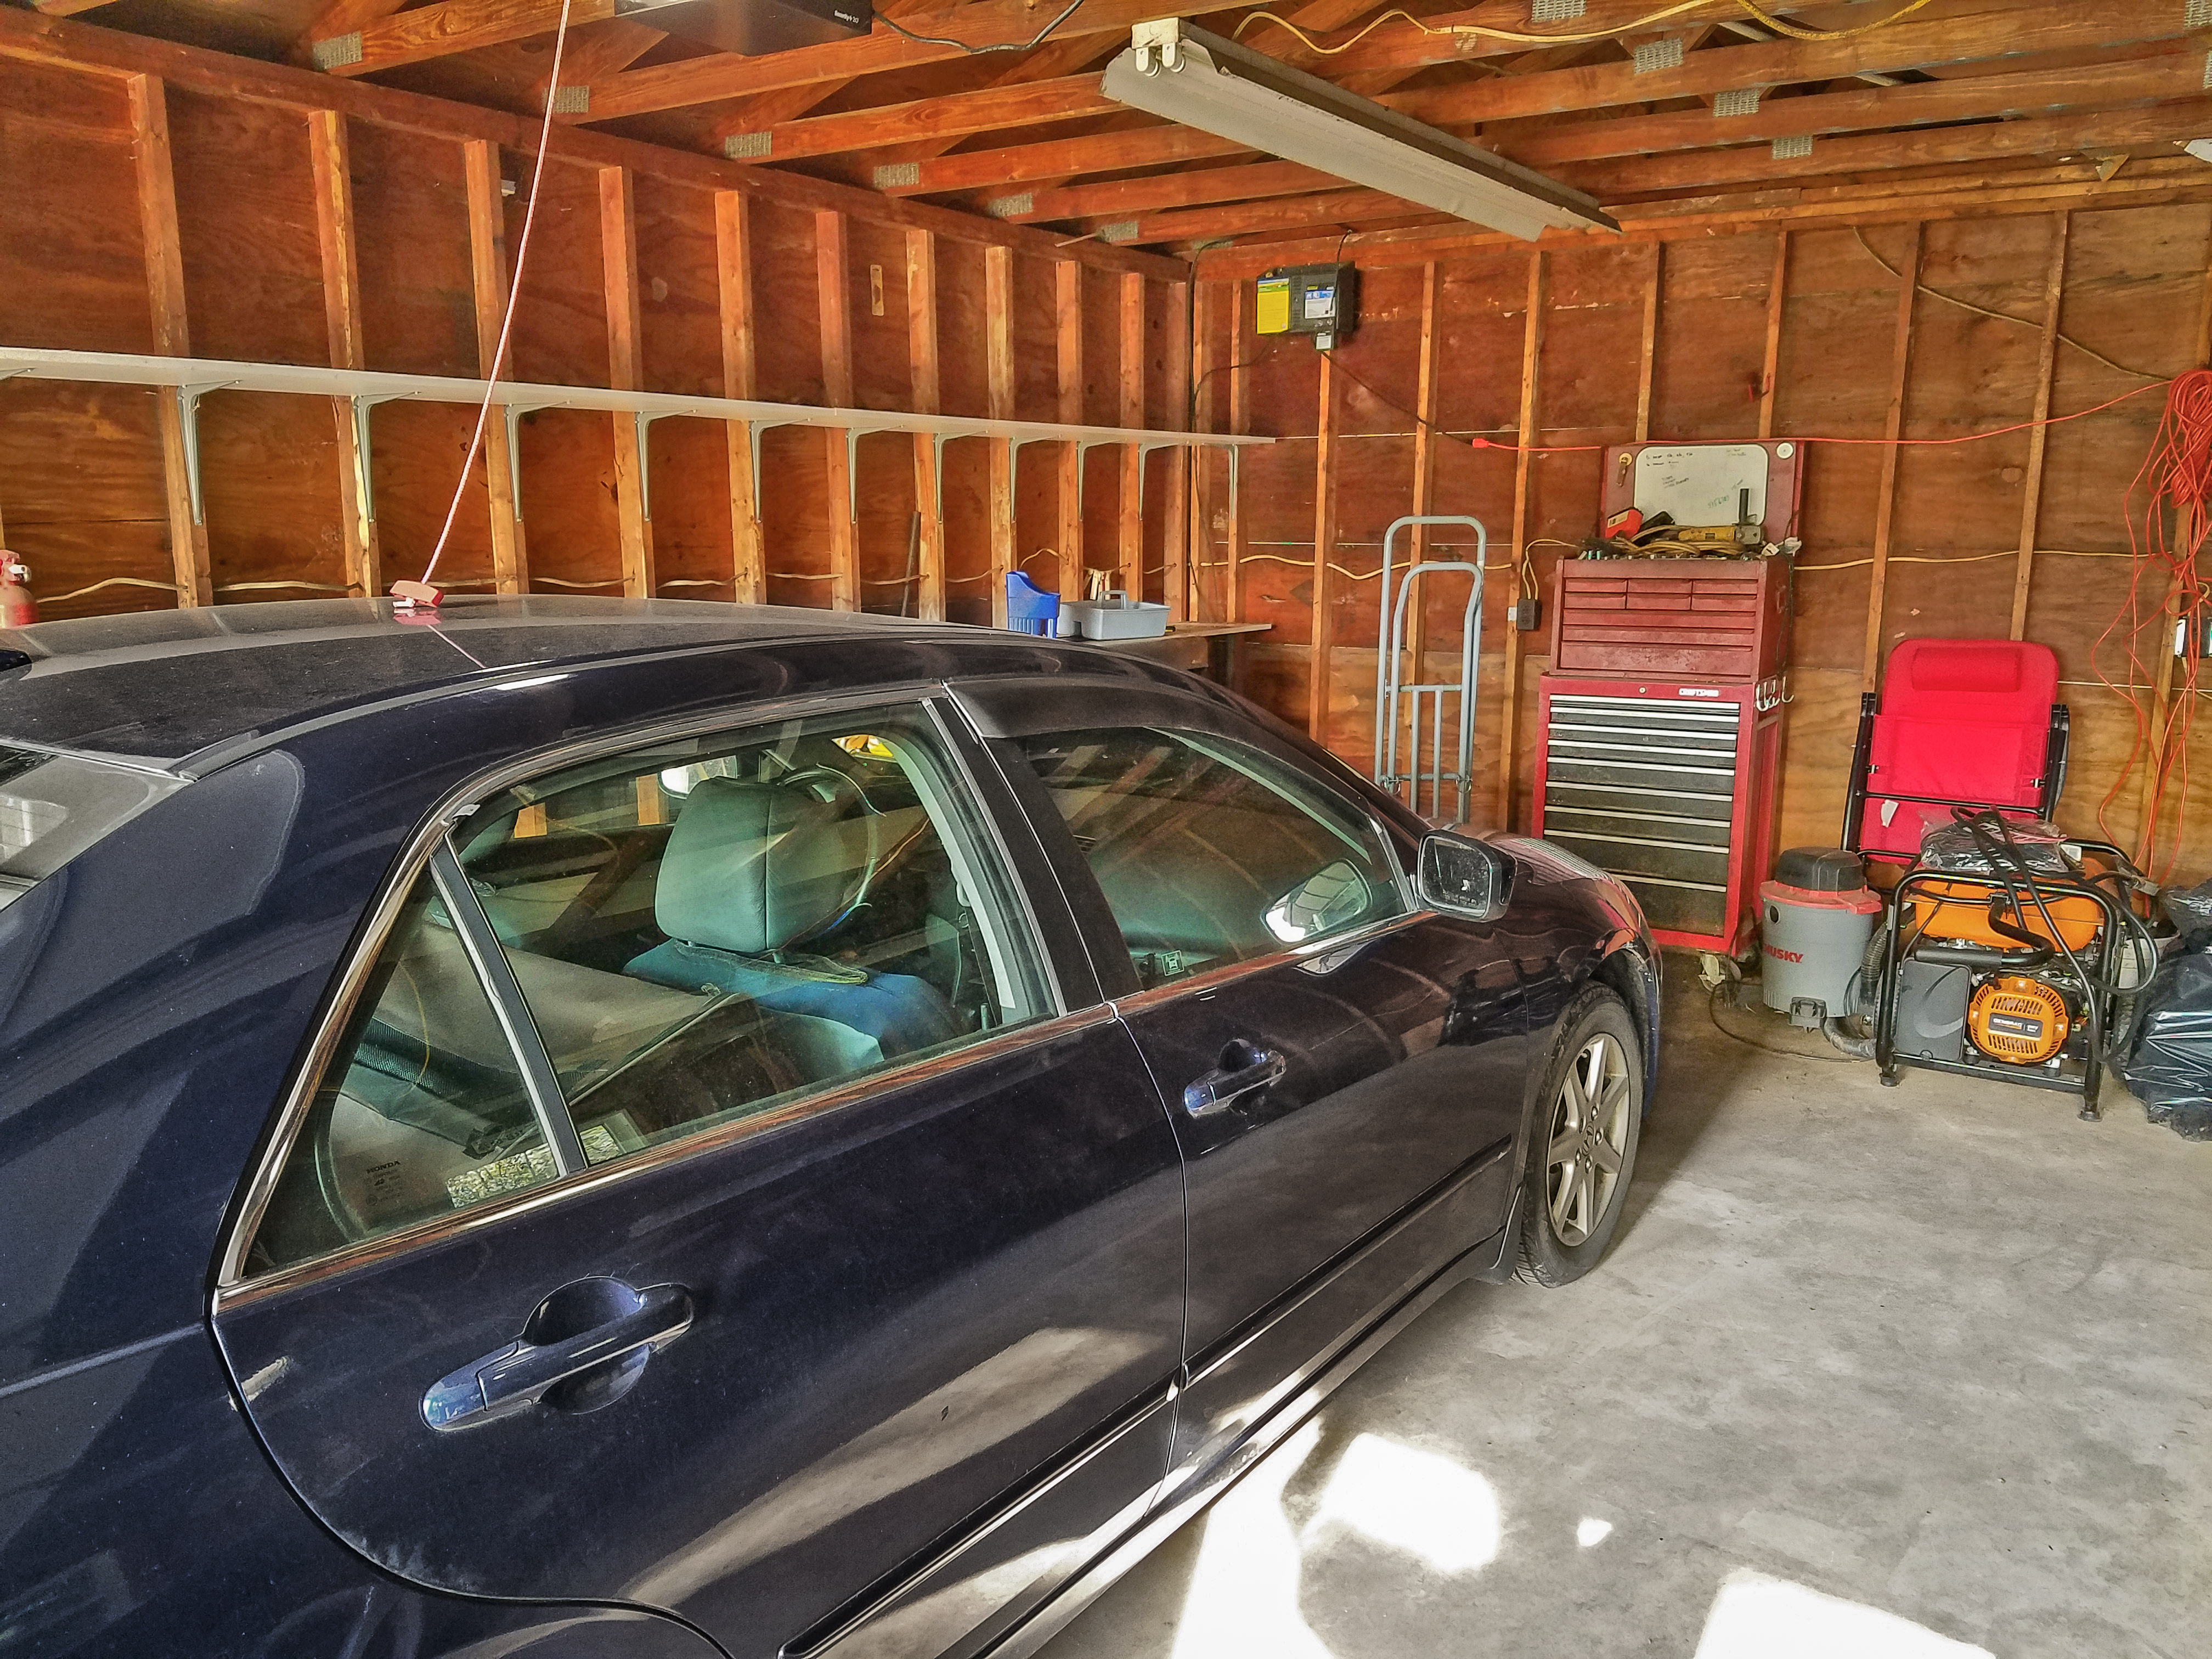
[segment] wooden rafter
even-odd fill
[[[304,111],[323,107],[386,125],[447,139],[488,142],[512,149],[534,149],[540,131],[535,118],[240,58],[203,48],[171,45],[0,6],[0,59],[68,63],[72,68],[125,84],[135,76],[156,73],[173,88]],[[918,203],[896,202],[839,183],[741,165],[624,137],[556,126],[549,148],[552,157],[587,166],[625,165],[689,188],[741,189],[752,197],[810,212],[830,207],[972,245],[1006,245],[1051,258],[1054,240],[1044,233]],[[1149,254],[1091,246],[1080,256],[1085,263],[1172,280],[1183,275],[1182,265]]]
[[[734,123],[724,130],[725,148],[732,159],[779,161],[927,140],[957,138],[990,131],[1115,112],[1122,107],[1099,92],[1099,75],[1091,74],[1032,82],[987,87],[964,93],[786,121],[763,130],[743,130]]]
[[[1094,228],[1117,241],[1159,244],[1206,240],[1221,235],[1243,235],[1261,231],[1349,224],[1425,215],[1431,210],[1378,191],[1352,189],[1284,199],[1145,216],[1133,220],[1106,223]]]
[[[407,0],[333,0],[318,13],[289,50],[289,60],[302,66],[313,66],[317,42],[343,38],[399,10]],[[52,5],[41,4],[39,9],[52,13],[56,9]]]
[[[307,51],[317,67],[336,75],[355,76],[549,33],[559,25],[562,0],[445,0],[441,3],[356,21],[326,13],[308,30]],[[569,27],[613,19],[616,15],[616,0],[569,0]]]
[[[1970,60],[1995,59],[2062,47],[2118,46],[2177,39],[2191,33],[2183,7],[2156,0],[2107,0],[2097,6],[2039,8],[2032,19],[2014,11],[1997,11],[1924,23],[1912,21],[1841,40],[1732,45],[1686,53],[1680,68],[1639,72],[1633,63],[1623,61],[1524,76],[1498,76],[1460,82],[1392,100],[1394,106],[1418,119],[1448,126],[1847,78],[1867,70],[1893,73]]]
[[[960,47],[918,43],[881,28],[865,36],[763,57],[717,54],[626,71],[592,88],[586,119],[594,122],[677,108],[792,87],[857,77],[951,60],[966,55]],[[981,0],[954,10],[928,15],[970,46],[1013,44],[1034,38],[1043,21],[1028,0]],[[1203,0],[1088,0],[1054,38],[1125,33],[1135,23],[1152,17],[1195,15],[1215,8]],[[449,0],[450,5],[499,7],[515,0]],[[613,0],[591,0],[591,3],[611,5]],[[545,0],[529,0],[543,10]]]
[[[1561,170],[1561,178],[1603,198],[1625,193],[1845,173],[2023,155],[2061,155],[2083,149],[2115,149],[2199,136],[2212,119],[2212,97],[2200,96],[2147,110],[2066,116],[1815,140],[1808,154],[1784,158],[1756,147],[1591,164]]]
[[[1641,240],[1696,239],[1746,225],[1796,225],[1934,222],[1996,213],[2049,212],[2064,209],[2212,199],[2212,180],[2193,159],[2136,161],[2114,179],[2100,181],[2094,165],[2077,163],[1964,178],[1929,177],[1661,202],[1614,209],[1626,236]],[[1438,216],[1430,223],[1400,228],[1380,223],[1357,232],[1347,245],[1364,268],[1422,263],[1443,248],[1513,246],[1513,239]],[[1332,224],[1229,249],[1209,249],[1200,255],[1201,280],[1231,281],[1249,276],[1272,265],[1336,257],[1342,232]]]
[[[876,169],[873,187],[892,196],[927,195],[1148,167],[1249,152],[1239,143],[1174,125],[1161,125],[997,150],[968,151]]]
[[[1522,163],[1540,167],[1577,161],[1920,125],[2044,115],[2066,109],[2097,109],[2185,97],[2202,90],[2204,62],[2197,53],[2164,49],[2147,58],[2056,73],[2039,71],[1848,90],[1801,97],[1764,100],[1751,115],[1717,118],[1709,108],[1643,117],[1602,118],[1486,134],[1482,141]]]
[[[706,148],[720,151],[728,133],[761,131],[801,118],[842,94],[854,82],[848,79],[801,83],[750,96],[720,106],[705,128]],[[875,8],[878,15],[901,20],[920,15],[932,0],[884,0]],[[1035,67],[1050,47],[1019,58],[1015,69],[999,78],[1008,81],[1048,78],[1060,73],[1059,68],[1038,69],[1033,76],[1022,72]]]
[[[1293,162],[1262,161],[1008,195],[994,193],[982,203],[987,213],[1015,223],[1095,219],[1108,222],[1170,210],[1227,201],[1243,201],[1337,188],[1344,182],[1316,169]]]

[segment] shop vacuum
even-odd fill
[[[1770,1009],[1789,1016],[1794,1026],[1824,1031],[1832,1043],[1856,1058],[1872,1058],[1871,1043],[1843,1031],[1838,1022],[1873,1006],[1871,977],[1864,969],[1883,904],[1867,884],[1861,856],[1843,848],[1799,847],[1781,854],[1772,878],[1759,887],[1763,1000]]]

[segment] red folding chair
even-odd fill
[[[2069,708],[2057,699],[2057,661],[2051,649],[2040,644],[1994,640],[1917,639],[1899,643],[1890,654],[1881,693],[1863,695],[1845,811],[1844,844],[1872,857],[1910,865],[1917,856],[1923,828],[1929,820],[1948,821],[1953,806],[1991,807],[2014,817],[2050,818],[2063,784],[2069,737]]]

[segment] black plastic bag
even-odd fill
[[[2185,935],[2179,950],[2162,961],[2142,994],[2136,1039],[2119,1071],[2127,1087],[2145,1106],[2148,1118],[2191,1139],[2212,1139],[2212,927]]]
[[[2196,931],[2212,927],[2212,880],[2189,889],[2167,889],[2160,896],[2160,902],[2167,917],[2179,933],[2185,935]]]

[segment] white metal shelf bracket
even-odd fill
[[[755,517],[757,522],[760,520],[763,498],[762,444],[764,433],[771,428],[790,424],[787,422],[754,420],[749,422],[749,443]]]
[[[356,394],[349,398],[355,435],[355,460],[356,490],[363,523],[374,523],[376,520],[373,463],[372,409],[380,403],[399,400],[398,394]]]
[[[524,521],[520,460],[520,425],[523,415],[534,411],[538,405],[508,404],[502,406],[501,412],[507,434],[507,461],[510,476],[510,497],[514,519],[518,524]]]
[[[1090,451],[1097,447],[1120,444],[1124,441],[1117,439],[1078,440],[1075,444],[1077,465],[1077,507],[1079,514],[1083,509],[1087,487],[1086,456]]]
[[[1139,514],[1141,519],[1145,507],[1147,478],[1146,460],[1149,454],[1156,450],[1188,447],[1182,444],[1161,441],[1140,442],[1134,445],[1137,454],[1139,482]]]
[[[649,427],[653,421],[668,417],[665,413],[638,411],[634,414],[634,434],[638,470],[641,518],[648,523],[652,518],[651,466],[649,451]]]
[[[941,523],[944,509],[944,483],[945,476],[944,456],[945,446],[956,435],[940,431],[931,434],[933,447],[933,486],[934,495],[935,516]]]
[[[198,385],[179,385],[173,387],[180,426],[180,440],[192,521],[197,526],[204,526],[204,505],[200,465],[200,445],[198,427],[198,408],[201,398],[231,383],[220,381]]]

